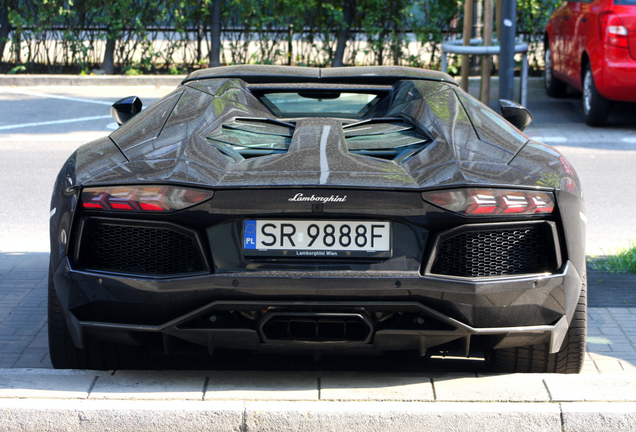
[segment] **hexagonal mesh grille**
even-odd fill
[[[530,227],[519,227],[503,229],[494,229],[464,232],[443,240],[438,247],[437,256],[430,273],[453,276],[470,277],[497,276],[503,275],[546,272],[549,268],[549,253],[548,248],[549,242],[545,230],[534,226]]]
[[[87,268],[127,273],[157,275],[182,274],[204,270],[204,266],[198,252],[198,246],[194,239],[174,230],[166,228],[94,223],[89,225],[82,250],[83,260],[83,266]]]

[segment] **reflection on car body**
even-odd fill
[[[376,354],[394,350],[482,353],[495,371],[544,372],[580,372],[585,347],[586,309],[583,203],[578,176],[557,150],[532,140],[494,112],[465,93],[445,74],[403,67],[374,67],[321,69],[265,66],[232,66],[199,71],[189,75],[175,91],[128,120],[112,135],[77,148],[59,173],[52,198],[49,333],[51,359],[54,367],[112,369],[132,362],[142,368],[144,351],[133,347],[152,347],[170,354],[177,341],[203,346],[210,356],[217,349],[280,352]],[[523,127],[532,119],[524,108],[505,102],[511,120]]]

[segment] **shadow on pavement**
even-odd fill
[[[290,371],[358,371],[404,373],[434,373],[461,372],[474,374],[487,372],[484,360],[480,357],[462,357],[434,355],[430,357],[420,357],[417,352],[388,352],[379,356],[338,356],[324,355],[316,361],[312,355],[263,354],[244,351],[218,350],[210,357],[205,348],[183,342],[176,345],[174,353],[169,355],[151,349],[145,352],[143,367],[147,369]],[[0,252],[0,368],[23,367],[50,368],[46,327],[46,290],[48,270],[48,253],[34,252]],[[636,275],[621,275],[589,270],[589,339],[588,348],[595,363],[604,365],[605,369],[618,368],[626,369],[622,362],[636,363],[636,355],[632,341],[636,343]]]

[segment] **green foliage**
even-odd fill
[[[132,66],[127,66],[123,68],[124,75],[130,76],[134,76],[141,75],[143,74],[141,70],[136,68]]]
[[[223,27],[231,29],[225,32],[231,57],[224,60],[229,64],[255,63],[260,64],[293,64],[317,66],[329,64],[333,56],[335,35],[338,25],[343,25],[342,12],[342,2],[331,0],[225,0],[223,12]]]
[[[410,16],[411,2],[404,0],[396,0],[388,2],[384,0],[360,0],[358,3],[361,29],[365,35],[372,57],[372,62],[378,65],[388,64],[390,59],[392,64],[399,64],[405,50],[406,41],[405,31],[408,27],[408,23]]]
[[[538,70],[543,64],[543,32],[552,13],[562,2],[562,0],[518,0],[517,27],[517,31],[522,39],[529,44],[529,63],[530,69]]]
[[[327,66],[334,59],[338,30],[348,26],[350,34],[344,63],[352,65],[376,64],[439,68],[439,46],[444,38],[458,37],[464,0],[222,0],[222,47],[221,62],[225,64],[242,64],[246,63]],[[46,69],[50,73],[63,72],[90,73],[101,65],[107,40],[116,41],[114,61],[119,73],[182,73],[205,66],[210,45],[210,23],[213,0],[49,0],[0,0],[0,7],[8,7],[12,30],[9,39],[13,48],[5,51],[5,61],[13,65],[24,64],[27,71]],[[538,40],[550,14],[560,0],[518,0],[518,29],[528,41]],[[345,4],[354,5],[350,24],[345,16]]]
[[[432,68],[438,68],[439,61],[437,57],[439,50],[439,46],[442,42],[444,37],[444,32],[450,31],[454,20],[458,18],[463,12],[463,0],[417,0],[415,3],[418,11],[425,17],[421,20],[412,22],[411,27],[418,41],[423,45],[428,43],[430,50],[428,65]],[[457,72],[455,66],[449,65],[449,73]]]
[[[517,27],[518,31],[529,41],[533,36],[542,34],[552,13],[563,1],[561,0],[518,0]]]
[[[26,67],[23,65],[19,65],[10,69],[8,73],[10,75],[21,73],[25,73],[26,71]]]
[[[632,245],[631,247],[620,248],[616,250],[611,254],[604,257],[593,259],[588,261],[591,267],[596,270],[612,272],[625,273],[629,272],[636,273],[636,245]]]

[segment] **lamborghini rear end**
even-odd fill
[[[206,347],[210,355],[218,348],[264,351],[375,354],[393,350],[439,351],[482,352],[497,370],[578,372],[586,327],[579,322],[585,305],[584,216],[578,180],[568,163],[550,147],[529,141],[507,124],[501,140],[518,133],[519,146],[509,151],[486,138],[490,125],[468,116],[467,97],[449,84],[432,80],[439,88],[428,97],[423,88],[433,82],[405,84],[403,75],[397,75],[389,86],[385,78],[363,88],[346,84],[300,83],[293,90],[278,83],[239,84],[268,116],[246,115],[245,109],[220,91],[208,99],[187,87],[181,94],[161,128],[170,131],[171,121],[188,128],[179,117],[180,104],[192,111],[192,98],[204,99],[202,111],[216,110],[216,117],[180,140],[157,135],[143,152],[137,136],[128,148],[124,139],[96,143],[90,153],[101,147],[100,169],[83,178],[73,169],[94,167],[80,151],[61,172],[53,197],[52,236],[52,271],[50,311],[54,337],[50,355],[55,367],[117,368],[117,356],[103,354],[108,351],[125,355],[125,345],[153,346],[169,354],[178,339]],[[344,108],[334,116],[333,104],[320,105],[323,110],[307,116],[301,97],[310,105],[319,101],[339,101]],[[444,129],[445,114],[434,107],[442,96],[453,127]]]

